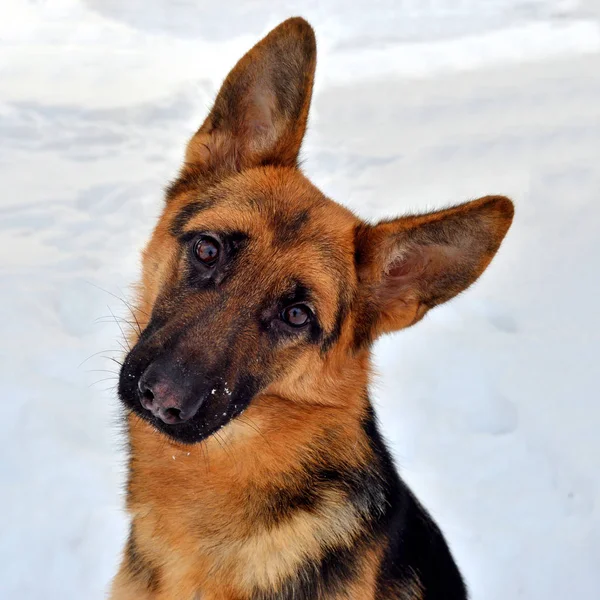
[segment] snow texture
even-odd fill
[[[103,356],[118,357],[120,332],[111,315],[128,315],[116,296],[127,296],[138,272],[139,253],[160,209],[162,187],[176,173],[186,139],[202,119],[223,77],[243,52],[281,19],[300,12],[315,25],[321,49],[312,116],[304,151],[306,173],[327,194],[369,219],[437,207],[491,193],[509,194],[517,203],[516,220],[497,258],[476,286],[411,329],[380,341],[375,355],[379,376],[373,390],[382,424],[404,476],[444,529],[476,600],[600,598],[600,396],[598,392],[600,252],[600,7],[596,0],[366,0],[293,3],[261,0],[225,4],[200,0],[2,0],[0,7],[0,301],[0,379],[2,383],[0,598],[10,600],[101,599],[116,568],[128,524],[122,510],[124,454],[114,390],[115,364]]]

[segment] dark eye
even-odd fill
[[[282,313],[282,320],[293,327],[301,327],[307,324],[310,318],[310,309],[304,305],[298,304],[286,308]]]
[[[218,242],[213,238],[206,236],[204,236],[195,242],[194,249],[194,254],[198,261],[199,261],[206,266],[213,266],[218,260],[220,252],[220,247]]]

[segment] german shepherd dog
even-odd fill
[[[456,600],[466,598],[466,588],[442,533],[399,476],[376,423],[369,395],[371,345],[378,336],[416,324],[430,309],[450,299],[476,281],[498,249],[513,219],[513,204],[505,197],[489,196],[437,212],[368,224],[324,195],[303,176],[297,161],[307,122],[316,61],[316,44],[312,27],[301,18],[291,18],[274,29],[239,61],[223,83],[208,117],[189,142],[180,174],[167,190],[164,209],[145,251],[135,315],[141,326],[120,371],[119,396],[125,407],[130,454],[127,502],[132,524],[119,571],[112,584],[111,600]]]

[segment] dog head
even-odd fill
[[[245,55],[227,77],[205,122],[190,140],[180,175],[167,191],[165,207],[144,254],[138,314],[145,327],[122,366],[118,393],[126,406],[176,441],[195,444],[238,417],[257,398],[271,398],[298,406],[345,405],[352,401],[351,388],[365,384],[369,345],[379,335],[415,324],[429,309],[452,298],[475,281],[491,261],[512,221],[513,204],[505,197],[491,196],[432,214],[396,218],[371,226],[325,196],[302,175],[297,160],[306,126],[316,61],[314,32],[304,20],[297,18],[283,22]]]

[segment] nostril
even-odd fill
[[[173,407],[165,409],[166,416],[167,415],[177,420],[182,420],[181,412],[183,412],[179,409],[174,407]]]
[[[154,394],[150,388],[140,379],[138,382],[138,389],[140,396],[140,402],[143,407],[148,410],[152,408],[155,398]]]

